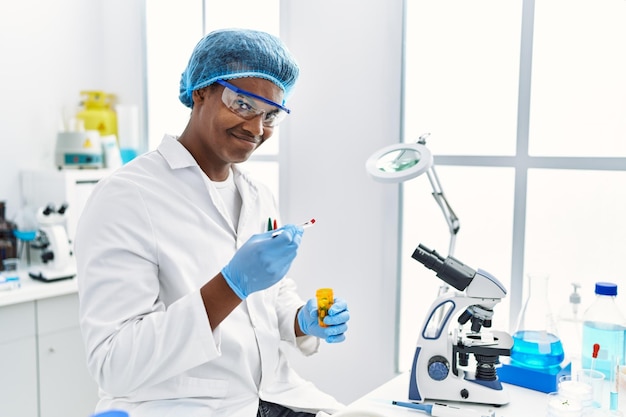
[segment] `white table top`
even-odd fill
[[[26,270],[20,274],[20,279],[21,287],[18,289],[0,291],[0,307],[25,302],[74,293],[78,291],[77,287],[76,278],[62,280],[49,282],[45,282],[33,279],[29,277]]]
[[[407,400],[409,383],[410,371],[399,375],[349,405],[347,410],[339,416],[352,417],[362,416],[381,417],[412,417],[427,416],[425,412],[410,409],[390,404],[393,400],[411,402]],[[547,410],[547,394],[517,386],[508,384],[503,384],[510,396],[510,403],[497,407],[471,403],[464,403],[447,401],[441,402],[452,406],[480,411],[484,411],[484,415],[490,415],[491,410],[495,412],[495,417],[545,417]],[[623,398],[619,410],[625,411]],[[440,401],[431,401],[427,400],[426,403],[434,403]]]

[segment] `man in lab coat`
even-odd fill
[[[337,298],[320,327],[315,299],[304,302],[298,297],[294,282],[285,276],[296,254],[303,235],[303,227],[289,224],[278,229],[279,234],[268,230],[268,218],[278,219],[277,205],[269,189],[240,170],[236,164],[245,161],[273,132],[274,128],[289,112],[284,103],[298,77],[299,68],[280,39],[262,32],[234,29],[211,32],[198,43],[181,78],[179,99],[192,110],[188,125],[179,137],[165,136],[158,149],[140,156],[98,183],[81,215],[75,239],[80,305],[80,322],[87,355],[88,368],[101,390],[97,410],[126,409],[131,417],[304,416],[335,412],[344,406],[295,373],[286,359],[280,344],[290,344],[308,356],[318,350],[321,338],[330,343],[344,341],[349,314],[345,300]]]

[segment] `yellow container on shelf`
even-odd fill
[[[97,130],[101,136],[114,135],[117,137],[117,116],[113,106],[115,98],[114,94],[109,94],[102,91],[92,90],[90,91],[81,91],[83,109],[79,111],[76,118],[83,121],[85,130]]]

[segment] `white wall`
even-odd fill
[[[2,65],[0,72],[0,124],[2,131],[0,138],[0,199],[7,201],[7,216],[12,217],[20,207],[19,176],[20,169],[54,168],[54,149],[60,116],[64,106],[78,105],[81,90],[98,89],[117,94],[119,103],[143,105],[143,22],[142,1],[110,0],[34,0],[25,2],[15,0],[0,2],[0,61]]]
[[[302,66],[302,78],[290,103],[294,114],[281,128],[281,201],[284,219],[318,219],[316,227],[308,230],[292,275],[298,280],[303,296],[312,296],[318,286],[333,286],[337,295],[348,300],[352,316],[347,342],[336,345],[324,345],[319,356],[304,359],[295,356],[292,360],[301,373],[346,403],[352,401],[394,376],[396,318],[398,186],[378,184],[368,178],[363,164],[372,152],[400,138],[401,66],[401,1],[378,0],[369,2],[324,0],[312,2],[285,1],[282,6],[282,34]],[[53,167],[53,152],[59,112],[64,105],[76,103],[80,89],[101,89],[116,93],[123,103],[142,104],[144,83],[142,1],[114,0],[36,0],[25,2],[15,1],[0,4],[0,55],[3,65],[0,77],[0,124],[3,128],[0,145],[0,198],[8,201],[9,217],[19,208],[19,170],[28,168]]]
[[[280,192],[283,219],[318,219],[316,226],[306,231],[301,249],[291,274],[298,280],[302,295],[312,295],[317,287],[334,287],[336,295],[348,300],[352,317],[346,343],[338,345],[324,345],[321,354],[315,357],[294,360],[302,374],[312,379],[344,401],[349,402],[394,376],[397,270],[398,186],[376,183],[367,176],[365,160],[379,148],[400,141],[402,23],[402,1],[319,0],[314,2],[288,1],[283,3],[281,34],[301,65],[301,78],[289,103],[294,112],[281,128],[280,164],[282,176]]]

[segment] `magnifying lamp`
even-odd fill
[[[414,178],[426,173],[433,190],[432,194],[443,213],[450,232],[450,240],[448,256],[453,256],[456,239],[460,226],[459,220],[447,201],[435,170],[434,159],[430,151],[426,146],[426,139],[431,133],[426,133],[419,137],[417,143],[399,143],[382,148],[373,154],[366,162],[366,168],[369,174],[377,181],[388,183],[400,183]]]

